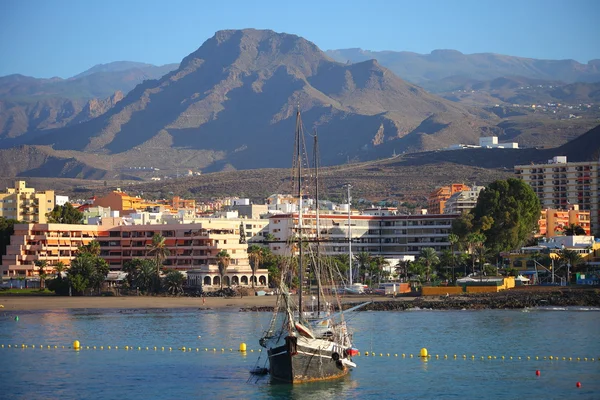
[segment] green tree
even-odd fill
[[[156,272],[156,280],[155,282],[158,286],[160,283],[160,269],[162,265],[164,260],[169,256],[170,252],[166,245],[166,238],[159,234],[155,234],[152,238],[152,242],[147,247],[147,251],[148,255],[154,255]],[[159,287],[157,286],[156,290],[158,291]]]
[[[78,254],[72,262],[68,272],[69,281],[76,292],[82,294],[86,289],[90,288],[100,290],[101,286],[109,272],[109,267],[106,261],[99,257],[84,251],[83,253]]]
[[[264,257],[263,251],[263,247],[256,245],[250,245],[247,251],[249,261],[252,271],[252,288],[256,287],[255,286],[255,276],[256,272],[260,266]]]
[[[418,259],[417,261],[413,262],[410,263],[408,267],[408,274],[410,275],[411,279],[416,277],[422,285],[427,279],[426,267],[422,260]]]
[[[144,260],[138,267],[136,276],[132,286],[140,289],[144,293],[149,293],[156,289],[160,285],[155,281],[158,279],[156,273],[156,267],[154,261],[148,260]]]
[[[13,219],[7,219],[3,217],[0,217],[0,257],[6,254],[6,249],[10,242],[10,238],[14,232],[14,225],[20,222]]]
[[[51,212],[46,214],[49,223],[72,224],[79,224],[83,223],[83,219],[84,217],[83,213],[73,207],[70,203],[67,203],[62,206],[55,206]]]
[[[371,284],[374,276],[375,277],[377,278],[379,285],[381,282],[381,278],[383,275],[384,267],[388,266],[390,262],[386,260],[383,256],[379,255],[372,258],[372,262],[371,263],[372,267],[371,274]]]
[[[40,289],[44,289],[44,284],[46,277],[47,279],[47,274],[45,270],[47,267],[47,261],[45,260],[36,260],[34,263],[35,266],[38,267],[38,273],[40,280]]]
[[[169,271],[165,277],[165,285],[168,292],[174,295],[180,295],[183,291],[183,284],[185,280],[184,276],[181,272],[177,271]]]
[[[486,236],[486,246],[495,253],[520,248],[527,238],[533,235],[537,228],[541,210],[540,201],[530,186],[520,179],[510,178],[506,180],[498,180],[491,183],[480,193],[476,206],[472,210],[474,227]]]
[[[424,265],[425,271],[425,279],[429,282],[434,265],[435,266],[440,262],[439,258],[434,248],[427,247],[421,249],[418,260]]]
[[[451,246],[452,260],[452,283],[456,282],[455,270],[456,266],[455,247],[456,246],[460,243],[460,238],[457,234],[451,233],[448,236],[448,240]]]
[[[94,240],[93,240],[88,243],[88,244],[80,246],[78,250],[81,253],[85,252],[95,256],[99,256],[101,251],[100,245],[98,241]]]
[[[472,272],[475,273],[475,262],[482,246],[483,246],[486,240],[486,236],[481,233],[471,233],[467,235],[465,240],[467,245],[468,252],[470,255],[472,263]],[[465,276],[467,275],[466,268],[465,270]]]
[[[230,263],[230,256],[227,252],[226,250],[222,250],[216,255],[216,259],[219,271],[220,277],[220,282],[221,290],[223,287],[223,279],[226,273],[226,271]]]
[[[54,271],[55,270],[57,276],[55,277],[58,278],[60,280],[62,280],[62,272],[65,271],[66,267],[62,261],[58,261],[54,267]]]
[[[78,274],[74,274],[69,277],[69,283],[76,294],[83,294],[84,292],[88,287],[89,283],[87,279],[82,275]]]
[[[359,266],[359,275],[363,276],[362,282],[365,283],[366,278],[366,274],[370,265],[372,261],[372,257],[370,253],[366,252],[363,251],[356,254],[354,257]]]
[[[137,282],[139,274],[141,269],[144,264],[149,264],[153,270],[156,266],[152,260],[146,259],[135,258],[125,262],[122,269],[127,275],[126,279],[126,283],[128,287],[133,288],[137,286]]]
[[[579,225],[574,224],[570,224],[563,227],[563,232],[565,236],[573,236],[586,235],[586,230],[585,232],[584,228]]]

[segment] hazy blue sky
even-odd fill
[[[218,30],[246,28],[270,29],[299,35],[313,42],[323,50],[356,47],[372,50],[389,50],[428,53],[435,49],[455,49],[465,53],[490,52],[543,59],[573,59],[584,63],[600,56],[600,0],[392,0],[346,1],[310,0],[252,0],[238,1],[174,0],[166,1],[140,0],[0,0],[0,76],[16,73],[38,77],[70,77],[97,64],[123,60],[146,62],[158,65],[176,62],[195,50]]]

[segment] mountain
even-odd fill
[[[53,151],[75,153],[83,160],[89,154],[111,156],[110,166],[117,168],[151,164],[162,169],[184,168],[209,170],[281,167],[290,165],[296,108],[301,108],[306,130],[318,129],[323,165],[341,164],[349,160],[367,160],[380,150],[388,153],[440,148],[456,142],[475,143],[481,135],[503,134],[495,125],[500,120],[493,113],[459,105],[431,94],[399,78],[374,60],[348,65],[333,61],[314,44],[297,36],[258,29],[219,31],[197,50],[183,59],[178,69],[157,80],[147,80],[140,84],[105,114],[87,122],[49,131],[41,136],[30,136],[29,145],[52,146]]]
[[[0,100],[0,139],[6,139],[1,144],[5,147],[26,133],[35,132],[39,133],[45,130],[76,124],[92,119],[104,113],[122,99],[124,94],[118,90],[110,97],[103,99],[93,98],[87,101],[83,99],[45,98],[30,102],[20,102]]]
[[[100,115],[122,99],[123,95],[145,80],[158,78],[178,67],[176,63],[158,67],[148,64],[125,61],[94,66],[88,70],[69,79],[54,78],[48,79],[40,79],[19,75],[0,76],[0,138],[13,138],[29,133],[63,127],[73,123],[80,123]]]
[[[128,92],[138,84],[148,79],[156,79],[177,68],[177,64],[170,64],[162,66],[155,66],[147,64],[124,61],[98,65],[69,79],[54,78],[48,79],[40,79],[16,74],[0,77],[0,100],[6,100],[22,102],[31,102],[48,98],[85,99],[108,97],[117,91]]]
[[[449,90],[435,82],[454,75],[477,80],[489,80],[504,76],[521,76],[529,78],[560,81],[568,83],[579,82],[600,82],[600,60],[591,60],[585,65],[572,60],[543,60],[495,54],[491,53],[465,54],[455,50],[435,50],[428,54],[420,54],[411,52],[379,51],[372,51],[355,48],[353,49],[330,50],[326,53],[334,59],[341,62],[361,62],[368,59],[375,59],[403,79],[422,86],[432,92],[444,91]]]
[[[98,64],[85,71],[70,78],[71,79],[76,79],[95,74],[96,73],[119,72],[133,70],[139,70],[143,71],[148,75],[150,79],[158,78],[177,68],[177,64],[169,64],[161,66],[155,66],[151,64],[129,61],[118,61],[104,64]]]
[[[488,104],[494,104],[503,103],[524,105],[556,103],[563,103],[573,105],[581,103],[598,103],[600,99],[600,82],[591,83],[581,82],[568,84],[558,81],[550,81],[516,76],[518,77],[501,77],[486,81],[482,81],[471,79],[462,79],[458,77],[451,77],[438,81],[448,90],[437,94],[447,99],[472,105],[476,104],[482,106]]]

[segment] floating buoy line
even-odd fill
[[[127,345],[123,346],[99,345],[82,345],[77,339],[70,345],[39,345],[17,344],[0,344],[0,349],[38,349],[42,350],[59,349],[66,349],[78,351],[89,350],[113,350],[136,351],[177,351],[184,352],[224,354],[225,353],[239,353],[244,354],[258,352],[262,352],[261,348],[255,350],[247,348],[246,343],[240,343],[237,349],[231,348],[202,347],[174,346],[133,346]],[[501,355],[449,354],[437,354],[433,355],[428,352],[426,348],[422,348],[418,354],[405,353],[373,352],[366,351],[363,353],[357,353],[356,356],[378,358],[419,359],[423,361],[444,360],[488,360],[511,361],[548,361],[593,362],[600,361],[600,357],[590,356],[592,357],[556,356],[509,356]]]

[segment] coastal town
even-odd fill
[[[298,229],[298,198],[289,194],[274,194],[256,205],[246,198],[227,197],[204,202],[177,197],[156,201],[130,195],[118,188],[104,195],[83,199],[71,199],[52,190],[40,191],[28,186],[25,180],[16,180],[14,186],[0,193],[0,217],[3,222],[4,245],[1,266],[2,288],[40,288],[56,277],[68,277],[71,264],[87,249],[95,246],[97,255],[106,265],[105,276],[96,293],[119,294],[151,290],[132,278],[131,265],[145,259],[155,261],[163,279],[171,272],[178,272],[173,293],[208,293],[228,288],[251,295],[271,294],[276,286],[276,259],[295,252],[293,241]],[[393,207],[364,207],[358,211],[351,202],[340,203],[306,197],[302,202],[303,234],[308,238],[324,237],[321,256],[336,259],[355,275],[355,282],[339,282],[351,294],[353,290],[359,293],[443,295],[476,292],[492,292],[528,285],[597,285],[600,260],[600,244],[592,234],[600,229],[599,200],[600,163],[596,162],[568,162],[566,158],[558,156],[544,164],[514,166],[515,177],[530,186],[542,205],[535,228],[522,246],[494,254],[485,247],[485,239],[469,231],[460,237],[452,227],[474,209],[485,187],[452,182],[431,192],[426,207],[405,215]],[[75,294],[92,294],[91,287],[84,287]],[[162,255],[157,259],[156,238]],[[360,289],[349,288],[353,284],[360,284]]]

